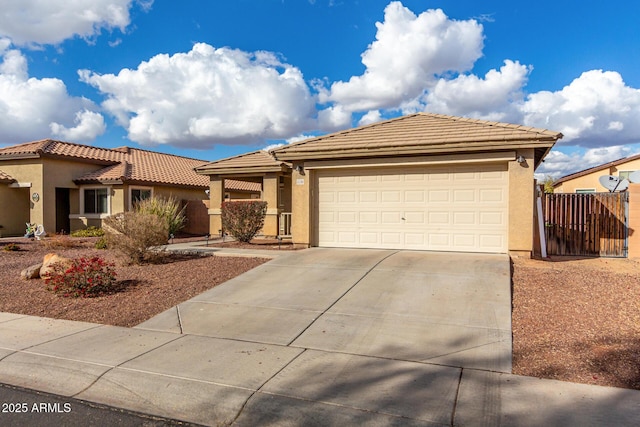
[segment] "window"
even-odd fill
[[[87,188],[83,190],[83,197],[84,201],[83,205],[84,209],[83,214],[108,214],[109,212],[108,200],[109,188]]]
[[[130,189],[130,193],[131,209],[140,201],[148,199],[152,197],[152,189],[147,187],[133,187]]]
[[[596,191],[596,190],[592,188],[593,189],[577,189],[576,188],[575,193],[580,194],[595,193]]]
[[[619,171],[618,175],[620,179],[629,179],[629,176],[636,171],[630,170],[628,171]]]

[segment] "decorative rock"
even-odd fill
[[[39,272],[41,278],[45,278],[45,277],[52,272],[52,264],[57,263],[62,263],[67,266],[71,266],[72,260],[58,255],[54,253],[50,253],[44,256],[43,264]]]
[[[28,267],[21,271],[21,278],[27,280],[36,279],[40,277],[40,270],[42,266],[42,262]]]

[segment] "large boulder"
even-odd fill
[[[39,263],[28,267],[21,271],[21,278],[27,280],[36,279],[40,277],[40,270],[43,264]]]
[[[71,259],[60,256],[54,253],[50,253],[45,255],[43,261],[42,266],[40,269],[39,274],[41,278],[46,278],[53,270],[52,265],[55,263],[61,263],[65,265],[65,267],[70,267],[72,263]]]

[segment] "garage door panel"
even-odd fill
[[[418,249],[452,251],[507,252],[508,190],[506,165],[484,165],[373,169],[353,170],[327,170],[318,172],[318,211],[319,224],[318,237],[320,246],[385,248],[392,249]]]

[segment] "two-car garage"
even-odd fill
[[[506,163],[485,164],[335,169],[317,170],[316,175],[317,200],[315,208],[317,220],[317,246],[333,247],[403,249],[473,252],[503,253],[508,251],[508,172]]]

